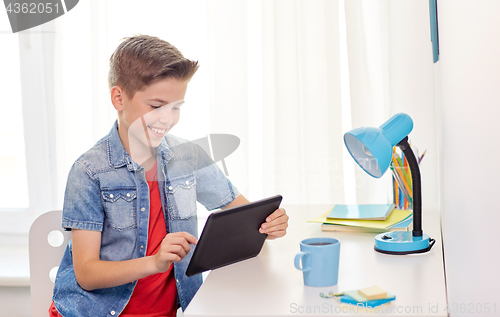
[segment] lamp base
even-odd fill
[[[412,231],[398,231],[396,232],[389,232],[378,234],[375,238],[375,244],[374,249],[378,252],[386,254],[401,255],[420,253],[426,252],[430,250],[436,241],[430,238],[427,234],[423,234],[422,236],[418,237],[413,236]]]

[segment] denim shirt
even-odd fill
[[[149,219],[149,189],[145,176],[145,169],[133,161],[122,145],[116,122],[109,134],[100,140],[74,163],[69,174],[64,201],[62,225],[66,230],[77,229],[101,231],[100,261],[123,261],[146,256]],[[200,201],[209,211],[229,204],[238,195],[238,191],[201,147],[167,134],[157,148],[158,181],[165,220],[168,233],[184,231],[197,237],[197,224],[196,201]],[[116,287],[87,291],[81,288],[76,279],[72,259],[72,245],[71,240],[67,246],[56,277],[53,298],[57,310],[63,316],[118,316],[128,303],[137,281]],[[191,251],[178,263],[174,263],[174,271],[177,288],[178,302],[184,310],[202,284],[202,275],[187,277],[185,272],[194,250],[193,245]]]

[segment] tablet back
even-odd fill
[[[187,277],[244,260],[259,255],[267,235],[259,233],[259,229],[261,225],[269,215],[279,208],[282,198],[281,194],[272,197],[225,210],[218,211],[211,214],[208,218],[205,225],[186,272]]]

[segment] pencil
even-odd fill
[[[420,165],[420,163],[425,155],[426,153],[426,149],[421,156],[419,158],[418,162]]]
[[[393,185],[394,191],[395,201],[394,201],[396,206],[399,206],[399,191],[398,184],[396,180],[393,175],[393,179],[394,183]]]
[[[405,179],[407,183],[408,187],[409,190],[412,191],[412,187],[411,176],[409,176],[409,174],[411,175],[408,168],[404,163],[406,158],[405,159],[404,153],[401,153],[401,157],[396,153],[395,154],[393,153],[395,156],[397,167],[400,168],[403,174],[403,179]],[[401,158],[402,156],[403,158],[402,160]]]
[[[411,172],[409,168],[408,163],[406,156],[402,153],[402,159],[403,165],[402,163],[403,171],[404,176],[405,174],[406,181],[407,181],[409,185],[409,189],[412,190],[412,183],[411,176]]]
[[[400,176],[403,183],[407,190],[409,195],[412,196],[412,191],[403,173],[403,169],[397,167],[402,167],[397,165],[399,165],[395,155],[397,154],[393,154],[393,158],[395,159],[396,166],[396,170],[397,172]]]
[[[404,196],[399,197],[398,201],[399,203],[399,200],[407,199],[412,202],[412,198],[405,187],[401,177],[394,169],[394,167],[391,167],[392,173],[393,171],[393,176],[396,180],[396,183]],[[399,190],[398,193],[399,195]]]

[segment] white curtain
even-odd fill
[[[101,2],[93,1],[80,3],[69,15],[56,21],[56,97],[58,160],[58,191],[61,202],[67,173],[75,158],[109,130],[114,115],[107,93],[106,76],[109,56],[123,37],[139,33],[155,35],[176,45],[187,57],[199,60],[202,67],[191,83],[180,123],[171,133],[189,139],[196,139],[211,133],[226,133],[238,136],[241,141],[240,147],[225,160],[230,178],[245,196],[252,200],[275,194],[283,194],[286,203],[331,203],[344,201],[344,188],[341,97],[340,92],[339,29],[339,9],[337,1],[249,1],[220,0],[216,1],[179,1],[146,2],[148,8],[129,9],[137,2],[111,1]]]
[[[90,0],[80,2],[72,11],[42,27],[48,32],[31,33],[30,37],[44,43],[45,68],[52,66],[43,85],[49,94],[40,96],[45,107],[46,126],[49,131],[45,140],[51,150],[47,171],[51,188],[50,201],[34,211],[34,215],[62,207],[67,174],[72,163],[110,129],[116,115],[109,100],[107,77],[109,56],[124,37],[139,33],[157,36],[174,44],[189,58],[200,61],[201,67],[190,84],[179,124],[171,132],[190,141],[214,133],[234,134],[241,139],[240,147],[225,160],[230,179],[251,201],[275,194],[283,195],[285,204],[386,203],[391,199],[389,175],[380,180],[371,178],[354,165],[343,144],[343,133],[356,126],[379,126],[394,113],[406,112],[415,120],[414,131],[409,135],[413,145],[422,152],[427,148],[427,155],[421,166],[423,183],[423,204],[438,204],[438,141],[436,137],[436,103],[434,95],[434,67],[431,54],[428,3],[420,0],[402,1],[392,0],[342,0],[218,0],[158,1]],[[37,107],[36,103],[24,104],[24,111]]]

